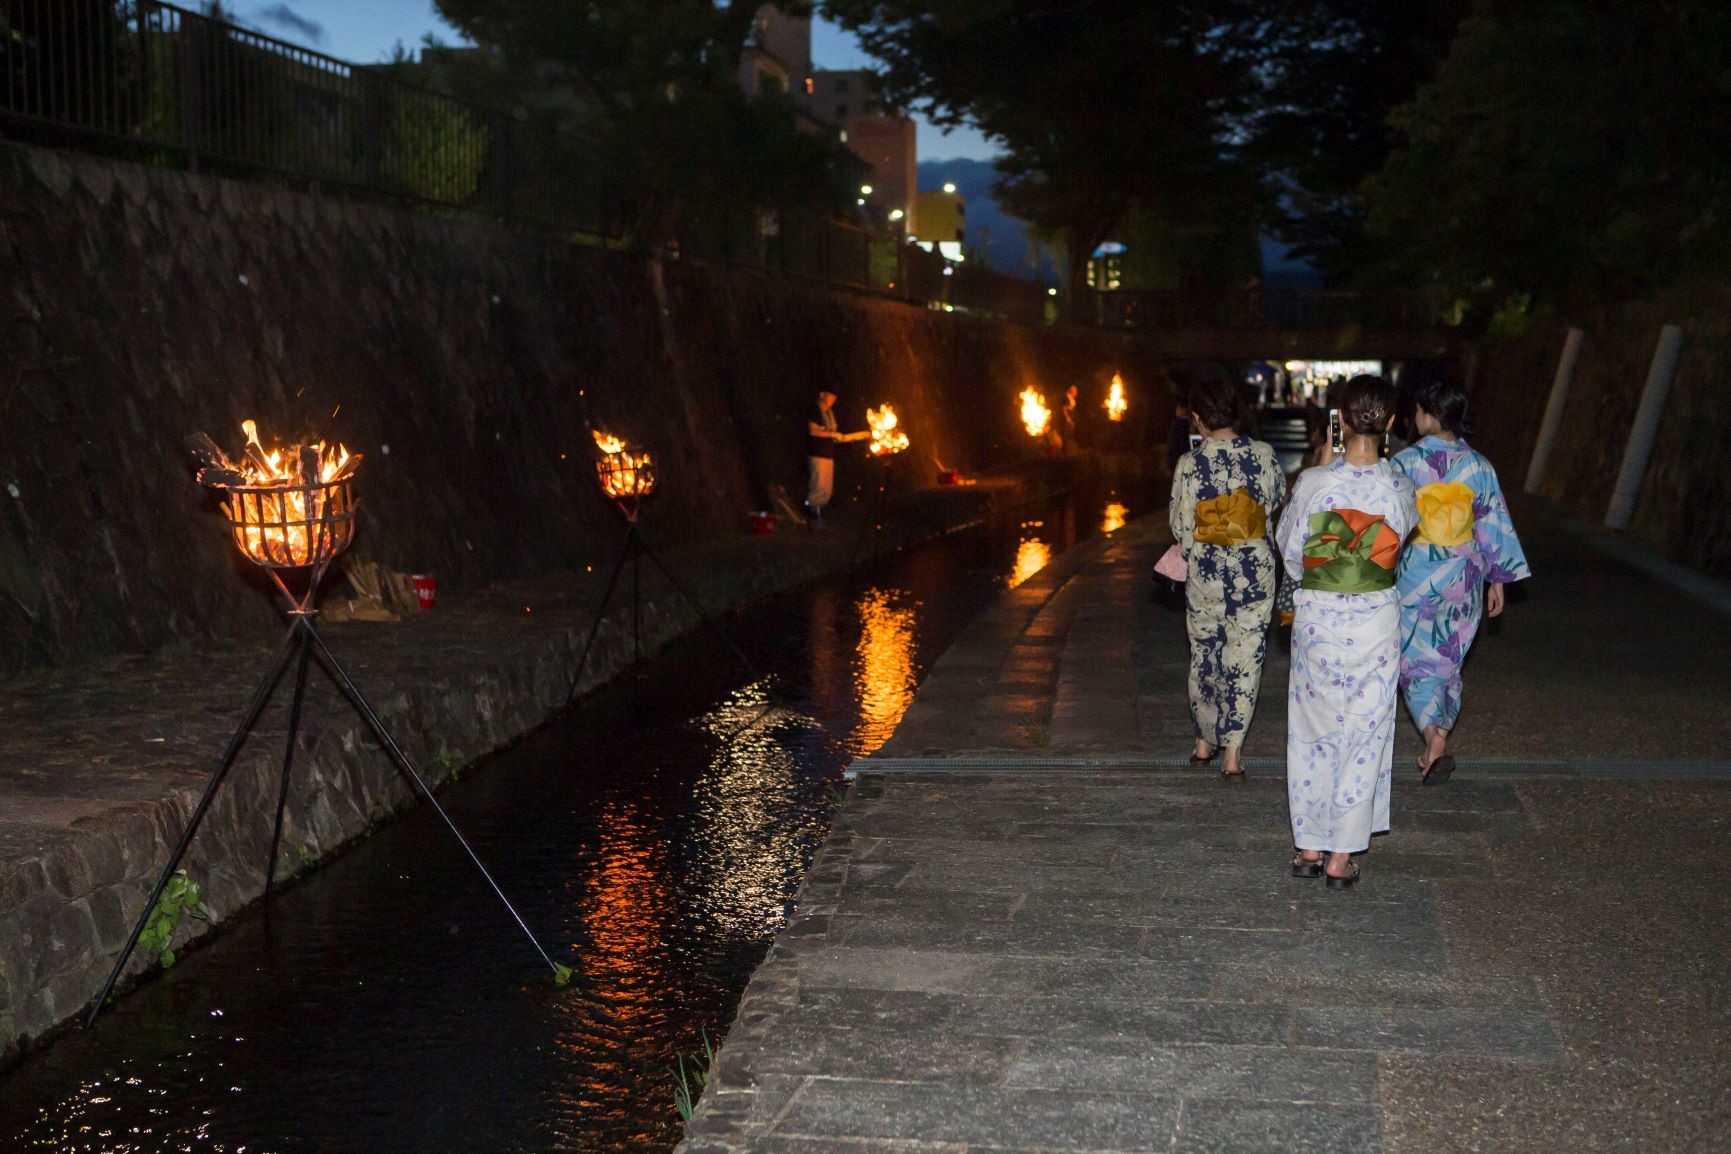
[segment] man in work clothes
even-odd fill
[[[834,410],[836,394],[828,390],[819,390],[816,405],[808,417],[806,444],[809,476],[806,509],[814,528],[822,526],[823,512],[833,495],[835,444],[864,439],[870,432],[839,433]]]

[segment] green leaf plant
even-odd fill
[[[211,910],[202,899],[199,885],[189,879],[184,869],[179,869],[172,875],[154,906],[138,939],[138,947],[156,958],[163,969],[174,965],[176,956],[171,943],[183,917],[188,913],[208,923],[214,920]]]

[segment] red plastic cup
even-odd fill
[[[776,517],[772,512],[757,511],[750,514],[750,524],[753,535],[771,535],[775,529]]]
[[[412,578],[421,611],[429,611],[434,605],[435,601],[437,580],[435,576],[423,574],[414,574]]]

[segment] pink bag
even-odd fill
[[[1186,582],[1188,574],[1186,562],[1182,550],[1177,544],[1173,544],[1154,565],[1154,572],[1175,582]]]

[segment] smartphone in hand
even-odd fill
[[[1190,451],[1194,451],[1200,447],[1203,440],[1203,438],[1200,434],[1192,433],[1189,436],[1189,445]]]
[[[1340,409],[1329,409],[1329,436],[1331,451],[1336,454],[1344,454],[1344,432]]]

